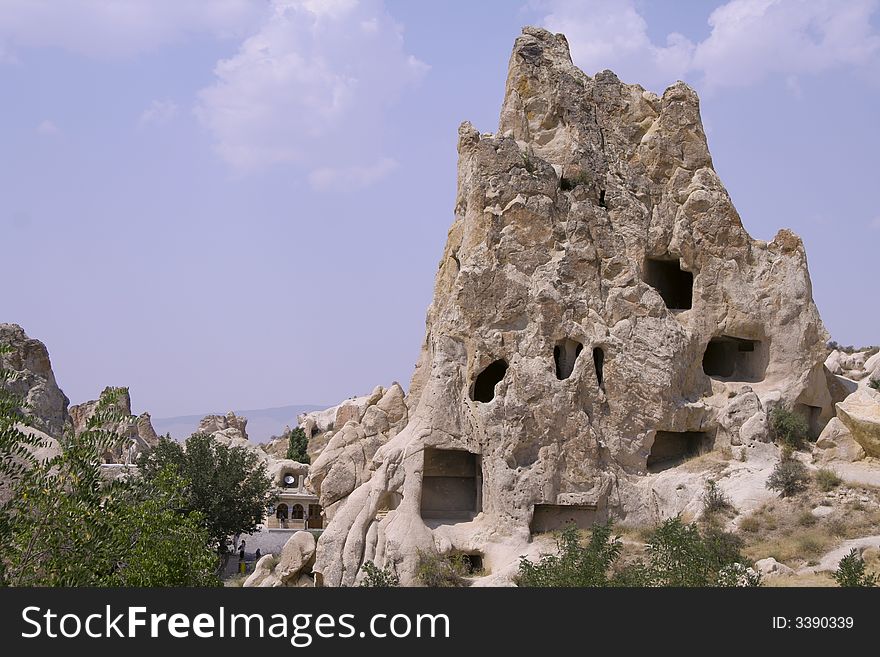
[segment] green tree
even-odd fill
[[[839,563],[837,568],[832,575],[840,587],[875,587],[878,583],[878,576],[875,574],[870,574],[866,572],[866,566],[864,561],[859,554],[857,549],[853,548]]]
[[[297,427],[289,432],[288,438],[289,442],[286,458],[305,464],[310,464],[310,458],[307,452],[308,443],[308,439],[303,428]]]
[[[15,484],[14,496],[6,506],[2,555],[5,583],[24,586],[181,586],[217,584],[215,572],[217,561],[201,516],[180,509],[179,494],[183,484],[171,471],[162,473],[150,488],[142,488],[135,480],[123,478],[108,482],[102,475],[101,458],[106,451],[120,445],[125,439],[105,427],[117,425],[123,418],[112,394],[99,403],[94,416],[80,435],[66,434],[61,441],[61,454],[44,463],[32,463]]]
[[[585,544],[581,543],[580,532],[574,523],[567,524],[557,539],[558,554],[544,554],[536,564],[523,556],[520,561],[517,582],[519,586],[530,587],[600,587],[609,585],[609,570],[619,556],[622,546],[619,537],[612,537],[612,523],[595,524],[592,529],[589,541]]]
[[[138,463],[141,478],[146,482],[152,482],[169,467],[186,483],[181,504],[187,511],[201,513],[209,534],[218,551],[225,552],[227,537],[236,534],[253,532],[262,521],[267,508],[275,498],[265,466],[253,451],[240,447],[223,445],[207,434],[195,433],[187,440],[185,447],[167,437],[161,439],[152,451],[141,456]]]

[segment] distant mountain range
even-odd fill
[[[300,414],[317,410],[321,410],[328,406],[310,405],[292,405],[288,406],[261,409],[233,410],[237,416],[243,416],[248,419],[247,432],[250,439],[254,442],[264,442],[273,436],[280,436],[286,426],[296,427],[296,417]],[[184,440],[196,430],[200,422],[206,415],[217,414],[225,415],[226,411],[164,418],[151,418],[153,426],[158,434],[163,436],[170,433],[172,437],[178,440]]]

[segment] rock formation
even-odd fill
[[[315,570],[329,586],[355,584],[366,559],[396,571],[404,584],[413,582],[419,550],[479,555],[487,571],[506,573],[529,548],[533,533],[572,517],[587,521],[611,514],[629,519],[655,519],[654,489],[665,473],[653,474],[696,452],[768,440],[767,414],[780,404],[807,415],[816,434],[834,414],[823,365],[827,335],[813,301],[804,247],[797,235],[782,229],[769,244],[750,238],[712,165],[694,91],[679,81],[659,97],[606,71],[590,77],[572,65],[565,37],[526,27],[513,49],[498,133],[482,135],[467,122],[459,130],[458,188],[454,219],[437,275],[424,343],[406,402],[405,427],[368,441],[367,415],[373,404],[347,404],[336,409],[332,435],[311,469],[311,479],[333,516],[318,544]],[[373,428],[385,427],[378,413],[368,421]]]
[[[7,353],[0,353],[0,368],[12,372],[12,378],[2,382],[9,390],[25,399],[34,422],[34,428],[44,433],[57,438],[61,435],[68,419],[68,399],[57,385],[47,349],[41,341],[27,337],[23,328],[15,324],[0,323],[0,345],[6,346],[11,350]]]
[[[127,464],[134,463],[139,455],[150,450],[158,443],[159,439],[151,423],[150,414],[146,412],[136,417],[132,414],[130,393],[127,387],[118,388],[107,387],[102,392],[98,399],[69,407],[69,413],[75,434],[79,434],[86,429],[88,422],[94,415],[101,400],[113,393],[119,394],[116,403],[118,411],[126,418],[112,427],[107,427],[127,439],[125,443],[116,447],[105,455],[105,463]]]

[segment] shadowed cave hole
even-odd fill
[[[477,454],[461,450],[426,448],[424,452],[421,504],[422,519],[463,520],[470,520],[482,510],[482,483],[481,460]]]
[[[535,504],[529,531],[533,534],[560,530],[570,523],[574,523],[579,529],[591,529],[594,523],[606,520],[594,505],[569,505],[547,504]]]
[[[602,387],[604,383],[604,363],[605,357],[604,350],[600,347],[595,347],[593,350],[593,358],[598,385]]]
[[[599,195],[599,206],[607,209],[606,198],[606,190],[602,189],[601,188]]]
[[[563,339],[554,348],[554,357],[556,368],[556,375],[557,379],[562,380],[569,378],[573,370],[577,358],[583,348],[583,344],[571,339]]]
[[[656,473],[675,466],[690,458],[697,456],[710,450],[712,440],[706,432],[679,432],[657,431],[647,461],[647,473]]]
[[[738,338],[727,336],[721,336],[711,339],[704,353],[703,362],[703,369],[706,376],[745,382],[757,382],[763,380],[765,375],[768,357],[768,352],[765,344],[759,341]]]
[[[666,259],[646,258],[644,265],[644,280],[658,291],[667,307],[672,310],[687,310],[692,308],[693,276],[691,272],[683,270],[678,259]]]
[[[471,575],[482,572],[484,567],[483,564],[483,555],[479,553],[466,553],[462,555],[468,574]]]
[[[817,439],[823,428],[821,421],[821,416],[822,408],[805,404],[795,404],[794,411],[806,420],[809,428],[809,437],[813,440]]]
[[[472,399],[473,401],[486,403],[492,401],[495,395],[495,387],[504,377],[508,368],[508,364],[504,359],[499,359],[487,366],[477,377],[473,386]]]

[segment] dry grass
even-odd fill
[[[797,575],[763,578],[762,585],[768,587],[835,587],[836,583],[829,573],[810,573]]]

